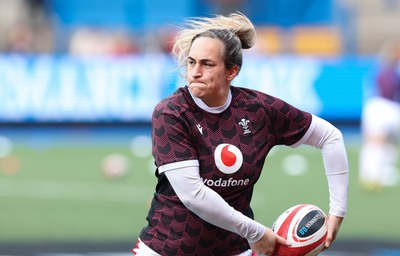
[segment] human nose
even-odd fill
[[[200,77],[202,75],[201,66],[202,65],[196,64],[192,67],[191,74],[191,76],[195,78],[196,77]]]

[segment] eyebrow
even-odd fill
[[[200,59],[199,62],[214,62],[212,63],[216,62],[214,60],[205,58],[206,59]],[[189,56],[188,55],[188,60],[197,61],[195,59]]]

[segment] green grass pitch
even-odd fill
[[[130,241],[134,242],[145,223],[145,219],[155,185],[154,168],[149,148],[144,146],[137,151],[144,154],[137,155],[130,149],[129,140],[124,143],[113,143],[109,145],[73,144],[53,143],[45,147],[35,147],[17,143],[8,157],[0,158],[0,243],[14,242],[89,241]],[[295,149],[284,147],[276,147],[267,159],[263,173],[255,189],[252,205],[257,220],[270,227],[277,216],[291,206],[301,203],[311,203],[319,206],[326,212],[328,208],[328,197],[327,184],[323,169],[322,159],[319,150],[305,146]],[[399,200],[400,186],[385,189],[375,192],[369,192],[362,189],[357,180],[358,153],[359,145],[347,145],[350,168],[350,186],[348,208],[348,214],[343,223],[339,237],[343,239],[356,238],[371,238],[381,240],[400,241],[399,223],[398,219],[400,208]],[[101,163],[105,156],[117,153],[128,157],[128,172],[124,177],[110,180],[104,177],[101,171]]]

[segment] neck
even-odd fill
[[[228,93],[228,94],[225,100],[226,101],[222,103],[217,106],[211,106],[209,105],[201,99],[192,95],[189,89],[189,92],[196,104],[198,106],[202,109],[208,112],[216,114],[223,112],[224,110],[228,108],[231,103],[232,98],[230,89]]]

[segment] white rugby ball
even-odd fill
[[[117,153],[113,154],[108,155],[102,160],[101,165],[102,172],[105,177],[109,179],[113,179],[120,178],[126,175],[128,169],[129,163],[129,159],[125,156],[121,154]]]
[[[275,233],[289,241],[292,245],[288,246],[277,244],[273,255],[278,256],[314,256],[319,254],[323,249],[327,234],[327,217],[323,211],[317,206],[310,204],[300,204],[290,208],[284,212],[277,218],[272,227],[272,229]]]

